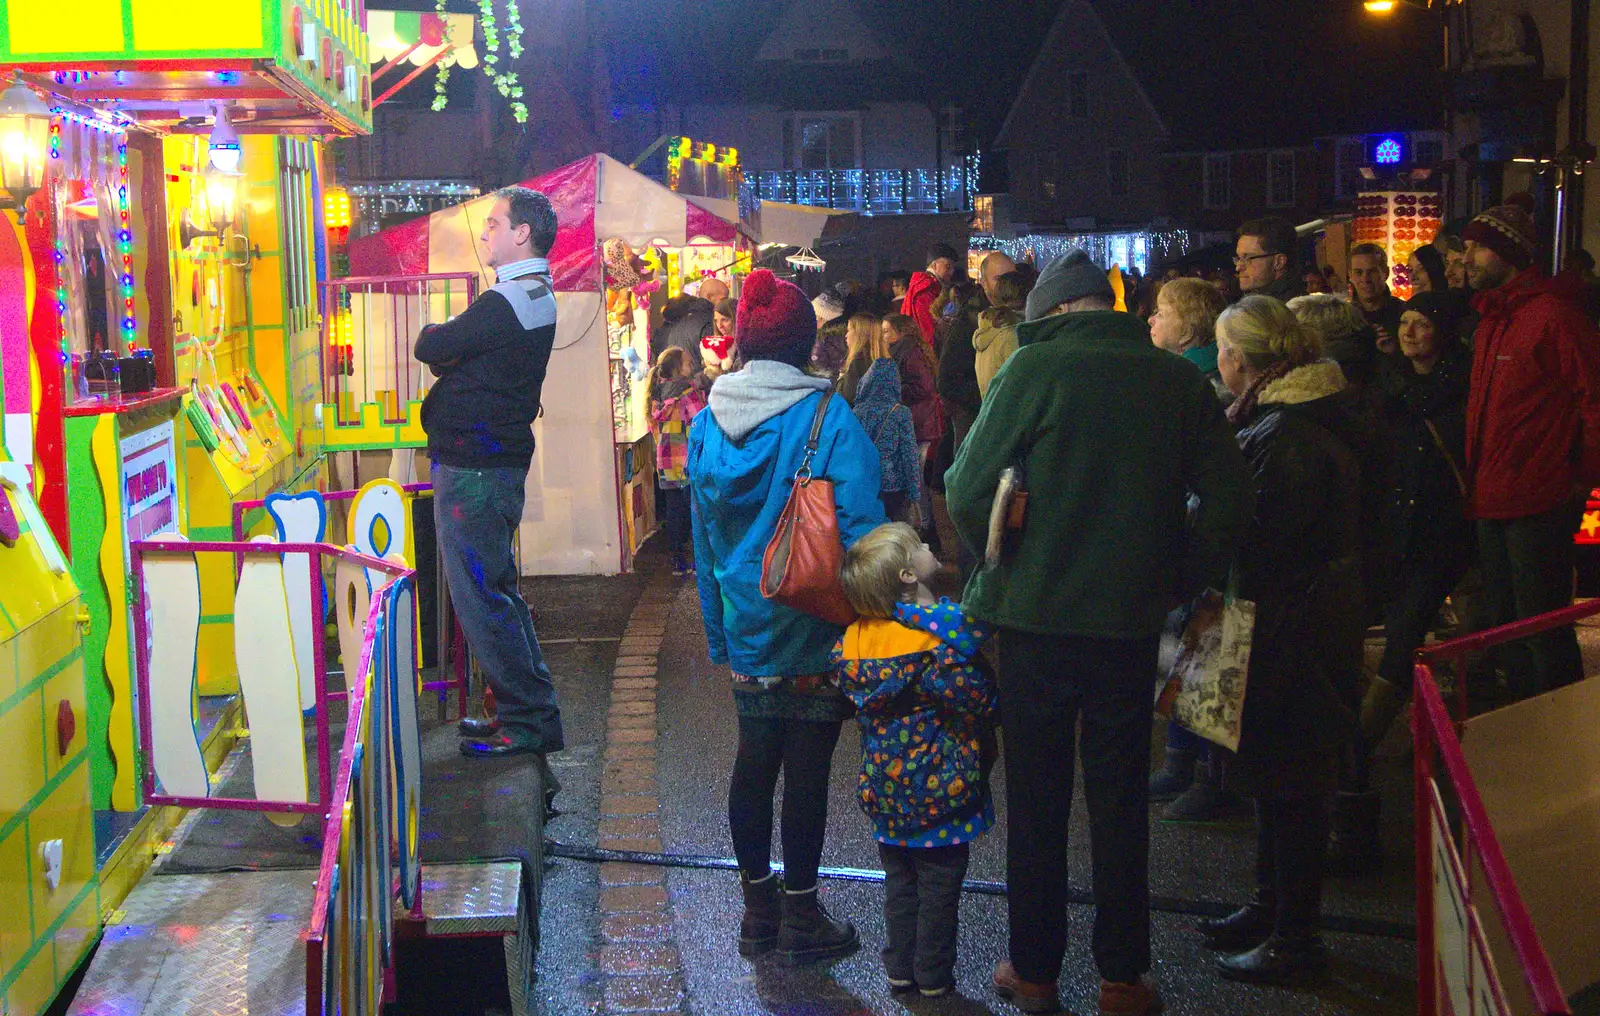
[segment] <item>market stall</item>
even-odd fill
[[[177,815],[142,807],[135,728],[135,619],[128,585],[130,544],[165,533],[228,539],[232,501],[320,483],[321,448],[299,437],[321,399],[316,281],[320,268],[319,136],[370,131],[361,11],[347,4],[252,0],[219,6],[176,3],[113,5],[64,0],[10,5],[0,45],[0,192],[0,390],[11,471],[61,551],[82,610],[73,616],[83,707],[76,714],[89,841],[65,847],[86,852],[99,887],[96,906],[112,910],[150,861],[149,841],[166,837]],[[205,756],[214,764],[238,724],[231,607],[233,574],[225,561],[203,573],[197,663]],[[40,1011],[94,936],[43,951],[50,974],[7,952],[6,984],[27,980],[36,993],[6,998],[9,1012]],[[0,849],[0,878],[22,886],[32,874]],[[66,680],[42,670],[50,661],[29,656],[19,682]],[[49,786],[17,787],[26,800]]]
[[[699,278],[712,273],[728,280],[748,266],[747,243],[735,224],[604,155],[593,155],[523,183],[551,198],[561,227],[549,258],[559,306],[558,332],[543,392],[543,415],[535,424],[537,447],[529,475],[521,544],[525,574],[606,574],[625,570],[654,525],[654,469],[643,382],[649,359],[652,310]],[[350,247],[351,276],[373,278],[475,273],[492,283],[492,274],[481,264],[478,237],[493,194],[355,240]],[[338,409],[324,410],[324,442],[332,449],[342,441]],[[395,344],[393,322],[385,332],[351,336],[356,358],[367,343]],[[428,377],[413,396],[419,408]],[[422,435],[408,436],[416,448],[426,443]]]

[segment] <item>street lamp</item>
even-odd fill
[[[1368,13],[1379,14],[1386,14],[1391,13],[1396,5],[1396,0],[1364,0],[1364,8]]]
[[[8,196],[0,202],[0,207],[15,207],[19,224],[24,220],[26,200],[43,186],[49,152],[50,110],[31,89],[19,83],[13,83],[0,97],[0,187]]]

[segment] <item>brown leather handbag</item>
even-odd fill
[[[813,422],[802,463],[793,478],[793,488],[764,554],[760,591],[767,598],[788,607],[843,626],[854,622],[858,615],[845,596],[839,578],[844,550],[837,520],[833,483],[811,476],[811,463],[818,446],[821,427],[833,392],[824,392]]]

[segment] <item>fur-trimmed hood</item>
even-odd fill
[[[1332,360],[1322,360],[1292,370],[1283,377],[1272,382],[1263,387],[1257,399],[1257,405],[1281,404],[1286,405],[1295,405],[1313,401],[1343,391],[1347,386],[1343,371],[1339,364]]]

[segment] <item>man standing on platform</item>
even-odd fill
[[[451,599],[470,647],[479,662],[498,703],[498,718],[461,720],[461,753],[478,758],[533,753],[545,775],[547,803],[558,789],[544,756],[564,748],[562,724],[550,671],[544,663],[528,607],[521,594],[511,542],[523,516],[526,479],[535,445],[531,425],[539,413],[542,387],[556,332],[557,307],[546,256],[557,234],[557,219],[548,197],[522,186],[498,191],[480,237],[488,265],[497,271],[497,283],[454,319],[422,330],[414,354],[438,376],[421,410],[432,468],[437,536]]]

